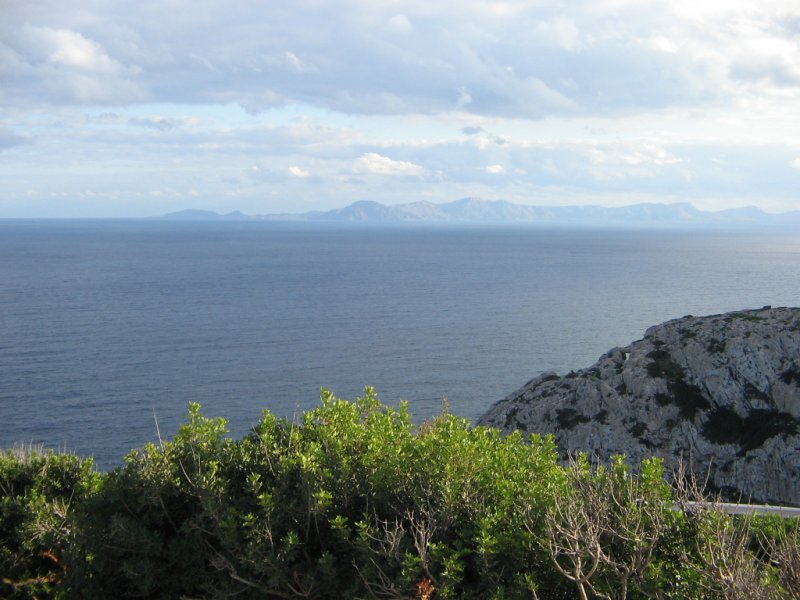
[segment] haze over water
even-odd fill
[[[233,435],[243,435],[265,408],[286,417],[316,405],[320,386],[350,400],[371,384],[387,404],[406,399],[417,421],[437,414],[445,395],[452,412],[474,419],[495,402],[544,370],[564,372],[589,366],[606,350],[642,337],[646,328],[667,319],[770,305],[797,305],[800,298],[800,238],[790,233],[510,229],[354,228],[299,224],[114,221],[2,221],[0,233],[0,446],[33,441],[92,455],[103,468],[119,463],[125,452],[155,438],[154,413],[165,437],[175,432],[189,401],[200,401],[207,415],[228,417]]]

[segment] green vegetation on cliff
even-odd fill
[[[384,407],[369,388],[363,397],[350,403],[323,391],[321,405],[293,423],[265,412],[255,429],[240,441],[227,438],[225,420],[205,418],[197,405],[190,405],[187,421],[170,441],[131,452],[120,467],[107,473],[95,473],[90,462],[68,454],[15,450],[0,455],[0,598],[473,598],[743,598],[755,589],[766,598],[791,598],[798,572],[797,524],[766,519],[737,521],[711,509],[685,513],[672,509],[684,497],[666,484],[659,461],[645,461],[633,473],[620,458],[603,468],[579,457],[570,467],[559,466],[552,438],[508,436],[448,414],[414,427],[405,408]]]

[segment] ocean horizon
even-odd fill
[[[190,401],[200,402],[206,415],[226,417],[233,436],[243,436],[265,409],[289,418],[316,405],[320,386],[350,400],[372,385],[385,403],[407,402],[416,421],[435,416],[446,399],[450,412],[472,419],[543,371],[564,373],[591,365],[603,352],[642,337],[646,328],[672,318],[773,305],[797,305],[800,294],[800,238],[792,231],[691,231],[491,227],[362,227],[260,222],[183,222],[128,220],[0,220],[0,446],[35,443],[94,457],[101,469],[120,464],[125,452],[157,438],[156,421],[164,438],[173,435]]]

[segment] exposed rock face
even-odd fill
[[[585,451],[604,459],[621,452],[634,464],[652,455],[661,456],[669,469],[682,457],[703,477],[711,464],[709,483],[730,496],[752,501],[800,505],[800,308],[765,308],[704,317],[689,316],[649,328],[642,339],[624,348],[613,348],[592,367],[562,376],[545,372],[491,408],[478,422],[508,431],[519,429],[525,432],[553,433],[562,453]]]

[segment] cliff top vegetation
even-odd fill
[[[225,420],[203,416],[198,405],[190,405],[186,421],[172,439],[131,451],[120,467],[102,474],[76,455],[31,449],[9,450],[0,455],[0,596],[7,598],[475,598],[698,598],[795,598],[799,588],[798,523],[761,517],[733,518],[707,506],[684,512],[674,507],[698,495],[691,487],[669,486],[659,460],[646,460],[631,469],[620,456],[601,466],[581,456],[560,467],[552,437],[501,433],[446,413],[416,427],[405,408],[383,406],[369,388],[363,397],[348,403],[323,390],[320,406],[292,422],[266,412],[248,435],[237,441],[226,436]]]

